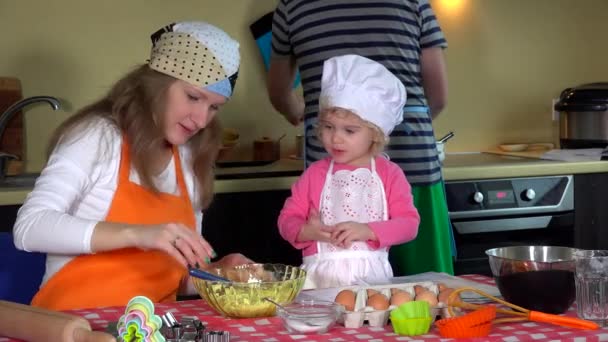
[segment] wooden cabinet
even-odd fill
[[[606,199],[608,194],[608,173],[593,173],[591,174],[578,174],[574,176],[575,216],[575,247],[586,249],[608,249],[608,203]]]
[[[203,221],[203,234],[220,256],[236,252],[241,253],[257,262],[272,263],[281,263],[299,266],[302,260],[301,251],[294,248],[279,235],[277,224],[277,219],[286,199],[290,194],[290,190],[274,190],[272,191],[265,191],[230,193],[221,193],[216,195],[210,207],[205,211]]]
[[[257,262],[285,263],[299,266],[302,260],[301,251],[294,248],[279,235],[277,224],[278,216],[286,199],[290,194],[290,190],[275,190],[271,191],[240,192],[236,193],[217,193],[211,206],[205,211],[203,221],[203,234],[220,256],[236,252],[242,253]],[[0,206],[0,232],[11,233],[20,205],[10,205],[8,206]]]
[[[278,234],[277,219],[285,200],[290,194],[290,190],[221,193],[216,194],[211,206],[205,211],[203,221],[203,234],[220,256],[236,252],[241,253],[258,262],[268,262],[300,265],[302,261],[301,251],[294,248]],[[575,230],[574,245],[579,248],[592,249],[608,249],[608,203],[606,199],[608,192],[608,173],[590,173],[574,175],[575,197]],[[10,233],[20,205],[0,206],[0,232]]]
[[[20,205],[8,205],[6,206],[0,206],[0,233],[12,233],[12,228],[15,222],[18,209],[20,208]]]

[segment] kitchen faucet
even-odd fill
[[[24,99],[17,102],[11,106],[5,111],[0,116],[0,138],[1,138],[7,125],[9,120],[20,110],[25,107],[31,104],[39,102],[48,102],[54,110],[60,109],[60,104],[59,100],[54,97],[48,96],[32,96]]]
[[[0,140],[3,135],[7,125],[11,118],[19,111],[23,108],[31,104],[39,102],[48,102],[54,111],[60,109],[60,102],[57,98],[49,96],[34,96],[23,99],[17,102],[12,105],[0,115]],[[9,154],[0,152],[0,179],[3,179],[5,175],[5,165],[7,160],[17,158],[13,155]]]

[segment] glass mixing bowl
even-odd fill
[[[263,298],[267,297],[281,304],[291,304],[302,289],[306,275],[306,271],[298,267],[281,264],[268,264],[249,264],[226,268],[219,268],[207,270],[207,272],[226,278],[231,281],[211,281],[192,277],[192,281],[199,294],[211,307],[224,316],[238,318],[267,317],[275,315],[276,306]]]
[[[490,266],[499,291],[506,301],[530,310],[556,314],[563,313],[571,306],[575,299],[575,292],[574,273],[575,267],[574,256],[575,248],[552,246],[511,246],[486,250]]]

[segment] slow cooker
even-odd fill
[[[559,100],[555,105],[554,109],[559,112],[560,138],[561,148],[605,148],[608,144],[608,82],[600,82],[596,83],[585,84],[575,87],[566,89],[561,92]]]

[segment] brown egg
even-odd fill
[[[390,299],[390,304],[392,305],[399,306],[404,303],[411,301],[412,301],[412,297],[408,292],[400,290],[393,293]]]
[[[336,295],[335,302],[343,306],[344,306],[347,311],[354,311],[356,296],[355,298],[355,293],[351,290],[346,289],[341,291]]]
[[[437,298],[440,303],[448,304],[457,303],[461,301],[461,298],[459,294],[455,296],[450,299],[451,294],[455,291],[453,288],[447,288],[447,287],[440,291]]]
[[[420,301],[427,301],[430,305],[432,307],[436,306],[438,303],[437,295],[433,292],[421,286],[416,285],[415,288],[415,300]]]
[[[373,295],[367,299],[367,306],[371,306],[373,309],[378,310],[384,310],[388,309],[389,305],[389,301],[387,297],[380,293],[378,293]]]
[[[391,291],[391,295],[395,295],[394,294],[404,290],[397,288],[391,288],[390,291]]]
[[[420,285],[415,285],[414,288],[415,294],[416,296],[423,292],[428,291],[426,288]]]
[[[371,297],[376,294],[380,292],[379,291],[372,289],[368,289],[366,290],[367,298]]]

